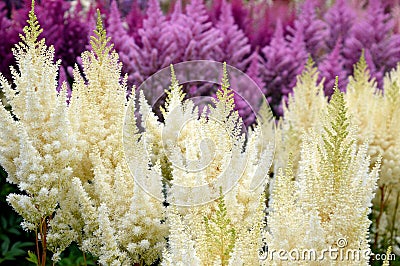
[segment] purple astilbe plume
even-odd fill
[[[169,65],[174,60],[174,53],[177,49],[176,45],[168,35],[166,29],[167,23],[166,18],[160,8],[158,0],[150,0],[146,15],[147,15],[146,19],[143,22],[143,28],[139,29],[138,34],[139,34],[141,43],[137,45],[141,48],[138,50],[133,62],[132,62],[136,68],[134,76],[136,80],[139,84],[145,80],[145,79],[159,70]]]
[[[325,20],[329,27],[329,36],[326,42],[329,48],[332,50],[339,39],[340,38],[342,42],[348,38],[349,32],[352,27],[354,23],[356,18],[356,14],[352,7],[348,4],[346,0],[337,0],[332,7],[328,9],[324,16],[324,20]]]
[[[262,49],[265,59],[264,67],[262,75],[266,86],[266,97],[275,115],[279,116],[283,115],[282,101],[287,101],[288,95],[292,90],[296,82],[296,76],[300,74],[304,66],[307,59],[307,53],[306,51],[301,28],[298,28],[290,42],[284,37],[283,32],[282,25],[278,22],[273,38],[270,44]]]
[[[318,62],[320,57],[325,53],[326,48],[326,44],[325,42],[329,34],[328,25],[322,20],[317,16],[316,7],[317,9],[317,2],[314,0],[307,0],[301,5],[300,12],[294,22],[294,27],[289,30],[294,36],[294,32],[298,31],[302,29],[307,52],[310,53],[314,61]]]
[[[250,84],[235,84],[236,80],[231,82],[233,88],[237,89],[239,93],[244,97],[242,99],[238,94],[234,93],[235,106],[235,110],[237,110],[240,116],[241,116],[246,127],[254,123],[255,119],[256,112],[258,112],[259,102],[260,104],[259,94],[255,93],[254,91],[246,90]],[[260,76],[261,74],[261,68],[260,70],[262,59],[257,49],[249,58],[250,60],[249,66],[246,73],[254,82],[261,91],[260,94],[265,94],[265,85],[263,81]],[[244,100],[245,98],[248,102],[248,103]],[[251,108],[255,108],[254,110]]]
[[[334,84],[337,75],[338,77],[338,85],[340,90],[344,91],[347,85],[348,80],[347,77],[347,72],[344,68],[344,61],[341,55],[342,43],[341,38],[339,38],[333,50],[318,64],[318,68],[320,73],[318,82],[320,82],[322,78],[325,78],[324,83],[324,91],[325,95],[329,97],[333,94],[334,90]]]
[[[263,59],[260,54],[258,48],[251,54],[249,58],[250,62],[248,67],[246,71],[246,74],[254,81],[261,91],[265,94],[266,92],[266,85],[263,80],[261,76],[262,75],[262,71]]]
[[[55,59],[61,59],[60,51],[64,45],[64,39],[61,34],[64,32],[64,17],[65,13],[69,10],[70,6],[69,2],[61,0],[56,0],[52,1],[42,1],[35,9],[40,25],[44,28],[43,33],[41,37],[46,39],[46,45],[53,45],[55,50]]]
[[[0,71],[7,79],[11,80],[10,65],[14,64],[14,58],[11,51],[14,46],[14,44],[18,42],[18,37],[19,31],[12,21],[7,18],[7,9],[4,3],[0,1],[0,37],[1,35],[0,42]]]
[[[246,24],[240,26],[244,31],[249,40],[253,50],[259,47],[263,47],[269,44],[273,37],[278,21],[281,23],[284,35],[286,35],[288,27],[294,24],[295,16],[293,1],[278,0],[273,2],[272,5],[265,5],[265,3],[255,3],[254,5],[250,5],[249,10],[248,18],[243,20]],[[244,5],[242,0],[238,0],[235,2],[240,2]]]
[[[219,57],[223,54],[219,46],[221,44],[222,40],[219,30],[215,29],[209,19],[203,0],[192,0],[190,4],[186,8],[186,16],[187,14],[186,26],[191,30],[192,38],[189,43],[185,50],[184,56],[180,61],[187,61],[201,59],[205,60],[209,59],[211,60]]]
[[[174,58],[173,63],[183,62],[186,50],[192,38],[193,35],[191,30],[186,23],[189,18],[183,13],[182,8],[182,4],[180,0],[177,0],[174,5],[173,11],[167,24],[166,29],[167,33],[174,42],[177,48],[174,54]]]
[[[364,48],[366,57],[370,55],[373,65],[369,65],[371,72],[371,76],[376,78],[379,87],[382,88],[383,82],[382,78],[385,72],[396,66],[397,62],[400,61],[400,34],[392,34],[394,24],[389,14],[386,14],[380,0],[371,0],[365,13],[363,18],[356,24],[352,28],[349,37],[345,40],[345,45],[343,50],[345,59],[345,65],[346,69],[352,69],[352,67],[359,59],[361,55],[361,52]]]
[[[175,54],[174,63],[196,60],[211,60],[220,61],[223,57],[223,52],[220,46],[223,41],[222,34],[219,29],[213,26],[207,13],[203,0],[192,0],[186,7],[186,14],[182,14],[180,1],[177,1],[166,31],[174,43],[178,46]],[[196,85],[191,84],[183,88],[192,96],[211,95],[215,90],[215,86],[210,84]]]
[[[110,13],[107,19],[107,31],[111,38],[115,48],[119,55],[120,61],[123,63],[122,72],[123,75],[128,74],[128,84],[129,90],[134,84],[135,80],[135,76],[134,76],[136,69],[132,63],[138,55],[137,54],[139,49],[135,43],[134,39],[130,36],[128,34],[124,28],[121,19],[119,10],[115,1],[113,1],[110,9]]]
[[[69,10],[66,15],[62,35],[63,42],[62,46],[58,48],[58,54],[62,60],[62,65],[66,68],[75,64],[77,58],[87,47],[89,43],[89,34],[93,28],[91,28],[91,23],[89,23],[90,19],[87,15],[81,14],[80,4],[73,11]]]
[[[142,28],[145,15],[143,10],[142,7],[141,9],[137,0],[133,0],[135,1],[132,1],[131,6],[128,13],[127,13],[125,17],[125,21],[127,24],[127,31],[129,35],[133,37],[136,43],[140,43],[140,37],[138,33],[138,29]]]
[[[244,34],[243,31],[239,29],[237,25],[235,24],[231,9],[231,5],[227,3],[223,0],[221,8],[225,11],[221,13],[218,21],[215,27],[220,30],[222,41],[220,45],[221,50],[223,51],[222,56],[219,61],[225,62],[240,69],[244,69],[246,63],[245,58],[250,52],[250,46],[247,38]]]

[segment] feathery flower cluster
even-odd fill
[[[48,223],[57,207],[59,195],[63,190],[64,184],[74,176],[71,162],[76,155],[77,151],[74,145],[75,140],[72,131],[72,126],[69,122],[65,99],[65,86],[59,95],[55,89],[57,85],[57,73],[60,62],[53,63],[54,47],[47,48],[43,40],[38,41],[38,37],[42,31],[35,16],[32,2],[32,8],[29,14],[28,26],[25,27],[21,36],[22,40],[13,51],[19,69],[11,68],[15,89],[7,81],[4,76],[0,75],[0,84],[4,91],[8,102],[12,107],[12,115],[3,108],[0,108],[1,138],[0,146],[1,152],[0,162],[8,174],[8,182],[18,185],[21,194],[10,194],[6,199],[24,219],[22,225],[24,229],[33,230],[42,240],[42,249],[46,250],[46,236]],[[43,259],[39,257],[39,261],[45,261],[45,255]]]
[[[386,248],[391,244],[395,253],[399,253],[399,248],[396,242],[399,235],[399,226],[398,222],[399,208],[399,156],[398,137],[400,133],[398,128],[399,104],[398,68],[394,69],[384,80],[384,94],[378,89],[376,81],[371,76],[364,56],[361,56],[360,61],[354,66],[354,74],[349,80],[344,97],[348,111],[350,123],[356,126],[355,137],[358,145],[368,142],[368,154],[371,158],[371,168],[382,156],[381,169],[376,196],[374,200],[373,223],[371,238],[375,248]],[[293,93],[284,109],[284,117],[280,120],[277,130],[277,145],[274,172],[276,173],[277,169],[285,167],[290,157],[293,158],[292,168],[295,175],[301,170],[300,163],[302,142],[301,135],[311,129],[317,132],[322,132],[324,125],[322,117],[326,115],[328,103],[322,92],[322,84],[317,85],[318,75],[317,69],[312,67],[313,63],[309,62],[303,74],[298,77],[298,81]]]
[[[387,245],[393,245],[393,251],[400,254],[400,248],[395,242],[396,237],[400,237],[400,224],[398,218],[400,214],[400,209],[399,205],[400,199],[400,149],[399,142],[400,130],[398,126],[400,122],[400,65],[386,76],[384,80],[384,93],[380,92],[377,87],[377,82],[372,78],[370,73],[367,68],[367,63],[363,55],[360,60],[354,68],[354,76],[350,78],[345,99],[348,104],[353,123],[358,126],[357,139],[360,142],[369,140],[370,144],[368,152],[373,163],[382,155],[382,164],[380,178],[378,183],[379,187],[375,201],[375,219],[374,237],[375,245],[387,248]]]
[[[266,220],[269,230],[266,236],[266,242],[269,250],[298,250],[302,255],[304,250],[314,250],[320,252],[329,248],[341,248],[344,254],[350,250],[360,250],[364,252],[369,250],[369,240],[368,235],[370,223],[368,217],[378,177],[380,163],[379,159],[371,171],[367,142],[360,146],[356,145],[356,132],[352,127],[349,119],[343,93],[339,92],[337,86],[327,109],[326,117],[323,121],[323,130],[316,129],[303,132],[299,165],[297,171],[293,171],[292,159],[289,158],[285,173],[281,170],[278,171],[271,196],[270,210]],[[303,260],[295,261],[296,265],[319,265],[325,260],[324,264],[331,264],[333,259],[328,256],[320,257],[321,253],[318,253],[316,261]],[[359,259],[346,260],[345,265],[368,265],[369,257],[364,256]],[[273,265],[279,265],[283,262],[277,256],[269,258]],[[345,239],[345,246],[336,241]]]
[[[221,87],[214,102],[214,107],[209,106],[209,112],[199,117],[197,108],[191,100],[183,102],[184,94],[172,70],[171,90],[166,101],[166,107],[162,111],[164,123],[158,122],[154,114],[149,113],[150,109],[142,92],[140,103],[144,131],[141,136],[149,145],[149,153],[155,155],[156,163],[164,163],[164,178],[172,177],[167,194],[167,201],[171,204],[167,210],[167,221],[170,228],[169,247],[165,252],[163,263],[167,265],[208,265],[216,263],[223,265],[236,265],[240,262],[250,266],[259,263],[258,251],[262,244],[263,210],[263,194],[266,183],[266,176],[273,153],[273,145],[263,138],[262,127],[257,127],[249,134],[246,146],[244,136],[241,132],[241,122],[238,114],[234,109],[233,93],[229,88],[226,69],[225,69]]]
[[[1,142],[1,153],[0,162],[9,174],[8,181],[17,185],[24,194],[12,194],[6,199],[24,219],[24,228],[38,232],[42,241],[44,259],[47,248],[54,253],[53,259],[57,260],[61,252],[73,242],[77,242],[81,249],[99,257],[99,262],[104,265],[113,265],[137,263],[150,264],[159,259],[165,246],[166,226],[163,222],[163,203],[149,196],[135,184],[124,158],[122,131],[126,109],[126,79],[120,83],[121,65],[118,61],[118,55],[109,43],[99,15],[95,35],[91,37],[91,52],[82,53],[83,71],[86,83],[76,67],[74,74],[73,92],[69,106],[66,102],[66,83],[62,87],[61,92],[57,93],[57,73],[60,63],[53,63],[54,47],[47,48],[43,39],[39,41],[38,37],[41,31],[32,7],[28,26],[24,28],[24,34],[15,51],[19,72],[12,70],[16,90],[1,76],[1,84],[12,107],[12,115],[1,107]],[[156,191],[161,195],[162,191],[161,174],[155,176],[147,168],[148,162],[145,158],[139,165],[142,174],[149,177]],[[140,152],[141,146],[135,143],[135,152]],[[138,131],[132,127],[132,131]]]
[[[47,47],[39,36],[42,32],[32,6],[22,40],[13,51],[18,68],[11,70],[14,86],[1,74],[0,83],[11,109],[0,108],[0,163],[8,173],[8,182],[18,185],[21,193],[8,195],[7,200],[24,219],[23,228],[34,231],[41,240],[43,253],[40,262],[44,265],[46,248],[54,253],[54,261],[74,241],[82,250],[97,256],[101,265],[151,264],[161,260],[164,265],[211,265],[259,265],[259,250],[262,246],[265,179],[272,159],[273,147],[264,133],[274,124],[270,114],[264,114],[268,123],[255,125],[246,135],[242,134],[240,112],[235,105],[236,96],[230,89],[225,65],[221,88],[217,90],[213,103],[201,115],[192,100],[184,101],[185,94],[171,67],[171,81],[160,123],[146,97],[152,91],[140,91],[138,118],[133,99],[126,98],[127,82],[141,81],[156,68],[175,61],[212,57],[219,54],[224,59],[221,47],[237,55],[230,57],[237,66],[246,68],[258,85],[273,84],[279,97],[288,97],[288,103],[281,106],[271,91],[265,91],[275,105],[275,112],[282,112],[286,115],[278,124],[278,146],[275,169],[286,167],[286,171],[278,170],[272,188],[265,240],[269,249],[317,248],[324,249],[335,244],[338,239],[346,238],[348,250],[368,250],[369,215],[382,156],[382,177],[378,184],[380,196],[387,204],[376,217],[373,231],[376,245],[385,245],[389,239],[395,253],[398,248],[394,243],[399,234],[397,220],[399,200],[399,128],[400,66],[384,79],[382,93],[366,69],[378,57],[371,57],[371,46],[354,70],[345,94],[339,93],[337,81],[329,104],[324,93],[324,83],[310,59],[297,83],[290,83],[303,68],[302,62],[307,60],[307,49],[314,49],[310,54],[318,62],[327,62],[319,53],[330,45],[313,46],[316,40],[305,36],[327,36],[324,20],[309,21],[305,15],[287,33],[278,25],[270,45],[251,53],[250,46],[243,33],[235,24],[230,13],[220,15],[216,27],[210,22],[202,1],[196,0],[186,7],[185,14],[178,3],[170,17],[163,15],[157,1],[152,1],[136,40],[125,31],[116,4],[112,6],[108,27],[113,31],[122,60],[137,60],[132,68],[124,68],[134,74],[121,78],[122,64],[104,29],[99,13],[94,36],[90,36],[90,50],[81,55],[81,71],[77,65],[73,72],[72,96],[66,104],[67,84],[63,83],[57,93],[59,62],[54,63],[55,52],[53,46]],[[338,37],[329,58],[338,58],[346,45],[341,34],[331,34]],[[306,1],[309,16],[316,17],[313,2]],[[280,60],[289,54],[298,61],[295,65]],[[178,53],[171,47],[180,46],[173,36],[187,46]],[[377,43],[394,40],[385,33]],[[290,86],[283,88],[282,78],[294,86],[292,96]],[[180,33],[173,24],[177,21],[181,24]],[[139,132],[136,119],[140,120],[143,131]],[[323,73],[333,74],[327,65]],[[235,36],[231,42],[226,40],[227,36]],[[152,48],[152,44],[166,49]]]

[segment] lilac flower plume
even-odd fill
[[[138,57],[137,53],[139,49],[135,43],[134,38],[128,35],[126,30],[123,25],[117,4],[114,0],[111,5],[110,12],[109,16],[107,20],[107,31],[112,39],[115,48],[119,55],[120,61],[123,63],[122,72],[123,75],[128,74],[128,84],[129,90],[134,84],[135,80],[135,76],[136,69],[132,63],[133,60]]]
[[[342,44],[341,38],[339,38],[333,50],[322,60],[318,66],[320,73],[320,80],[325,77],[324,85],[324,89],[325,95],[329,97],[333,94],[334,90],[334,84],[337,75],[338,78],[338,85],[340,90],[344,91],[347,85],[347,73],[344,67],[344,60],[341,54]]]
[[[146,17],[143,22],[143,28],[139,29],[138,33],[140,37],[140,42],[136,56],[134,59],[136,69],[135,76],[137,82],[143,82],[145,78],[146,78],[162,68],[167,66],[172,62],[173,56],[173,51],[176,50],[174,43],[168,41],[164,28],[167,24],[166,18],[160,8],[158,0],[150,0],[146,15]]]
[[[315,61],[318,61],[319,57],[326,49],[326,45],[325,41],[329,34],[328,25],[322,20],[318,17],[316,12],[317,4],[315,0],[306,0],[301,7],[301,11],[297,18],[294,22],[294,26],[291,30],[291,34],[295,34],[295,31],[301,30],[303,33],[306,49],[311,55]]]
[[[200,59],[208,59],[213,60],[217,55],[217,57],[221,56],[222,52],[219,46],[223,40],[221,36],[219,31],[215,28],[213,26],[209,19],[203,0],[192,0],[186,9],[187,21],[186,20],[187,26],[191,31],[191,39],[185,51],[184,58],[183,56],[182,61],[186,61]]]
[[[382,4],[379,0],[371,0],[364,15],[358,23],[357,23],[351,28],[349,36],[345,41],[345,45],[343,50],[345,59],[345,65],[347,69],[351,69],[352,67],[358,60],[361,55],[361,52],[364,48],[366,55],[369,54],[371,58],[370,62],[373,62],[373,65],[368,65],[371,69],[371,75],[377,79],[378,87],[382,88],[383,76],[385,72],[396,66],[396,64],[400,59],[400,34],[392,34],[393,27],[394,25],[390,15],[385,13]]]
[[[1,35],[0,42],[0,71],[7,79],[11,80],[11,75],[9,67],[10,65],[14,64],[14,58],[12,54],[11,50],[14,45],[18,40],[18,35],[19,31],[13,26],[13,22],[7,16],[7,10],[6,5],[2,2],[0,2],[0,37]]]
[[[296,76],[300,74],[307,59],[307,54],[302,34],[303,32],[301,27],[297,28],[291,41],[288,41],[283,34],[283,30],[281,25],[279,22],[273,38],[270,44],[262,49],[262,51],[265,57],[265,62],[263,70],[263,76],[267,91],[266,92],[267,99],[269,102],[275,114],[280,116],[283,114],[282,101],[286,101],[288,95],[292,90],[296,82]]]
[[[220,32],[222,39],[220,46],[222,52],[222,56],[219,61],[227,62],[227,63],[240,69],[244,69],[246,63],[245,59],[248,55],[250,51],[251,47],[247,38],[234,22],[234,17],[233,19],[231,5],[227,3],[223,0],[221,9],[225,11],[221,13],[218,21],[216,27]]]
[[[255,120],[258,109],[254,110],[250,108],[258,108],[260,102],[259,95],[253,91],[247,90],[245,89],[250,85],[241,83],[237,84],[233,79],[232,83],[232,87],[238,91],[244,98],[240,97],[238,94],[234,93],[235,107],[235,111],[236,109],[241,117],[242,117],[244,125],[247,126],[251,125]],[[261,77],[261,65],[262,59],[257,50],[249,57],[250,61],[246,73],[254,82],[261,91],[261,93],[265,94],[265,85]]]
[[[327,44],[330,49],[333,49],[340,37],[342,42],[347,39],[349,34],[350,34],[350,30],[355,21],[356,15],[355,11],[350,7],[346,0],[337,0],[334,4],[324,15],[324,19],[328,25],[329,31],[329,36],[327,40]]]

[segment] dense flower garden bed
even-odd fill
[[[400,64],[400,38],[398,26],[398,4],[387,1],[334,1],[330,3],[316,0],[263,2],[238,0],[205,2],[201,0],[166,2],[161,5],[158,1],[99,1],[93,5],[82,2],[55,1],[0,3],[0,61],[2,97],[4,108],[0,108],[0,164],[2,168],[2,206],[9,203],[23,220],[10,211],[2,213],[0,236],[3,242],[1,262],[46,264],[50,259],[59,264],[148,265],[373,265],[398,265],[400,253]],[[181,70],[185,70],[195,83],[187,82]],[[197,68],[206,63],[204,73]],[[257,87],[258,93],[253,93],[250,86]]]

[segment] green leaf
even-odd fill
[[[36,265],[38,264],[38,260],[36,254],[34,252],[28,251],[28,257],[26,257],[26,260],[30,262],[35,263]]]
[[[10,240],[7,236],[4,235],[0,236],[0,237],[3,241],[3,243],[1,245],[1,252],[2,256],[5,256],[9,249],[10,244]]]

